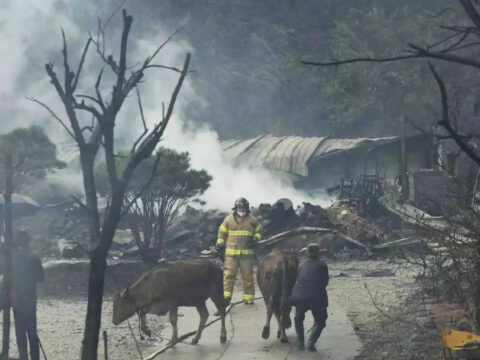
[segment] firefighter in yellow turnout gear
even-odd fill
[[[225,248],[224,290],[224,296],[228,304],[231,301],[236,275],[240,268],[243,284],[243,300],[245,304],[253,304],[254,294],[254,272],[253,268],[254,262],[254,252],[253,247],[261,238],[261,227],[258,221],[254,216],[250,214],[248,201],[243,198],[239,198],[235,202],[232,214],[226,217],[219,228],[217,244],[217,249]]]

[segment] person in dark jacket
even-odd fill
[[[314,318],[314,326],[311,332],[307,346],[308,351],[316,351],[315,345],[323,330],[326,326],[327,315],[328,299],[326,288],[329,281],[328,266],[319,259],[320,251],[318,244],[311,244],[307,246],[307,259],[299,265],[297,279],[292,292],[291,300],[296,309],[294,320],[297,337],[297,345],[299,349],[305,350],[304,331],[304,325],[305,313],[310,310]]]
[[[31,239],[30,235],[25,231],[19,231],[16,237],[15,246],[12,256],[12,292],[11,296],[15,327],[16,337],[20,360],[28,360],[28,355],[27,338],[30,345],[30,356],[31,360],[39,360],[39,342],[37,332],[37,320],[36,316],[37,304],[37,283],[44,281],[44,273],[40,258],[36,255],[32,253],[29,246]]]

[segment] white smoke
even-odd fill
[[[203,100],[200,94],[195,92],[193,80],[187,80],[183,88],[173,117],[166,131],[164,140],[161,145],[180,151],[189,151],[193,168],[206,170],[214,177],[211,186],[204,196],[207,207],[225,210],[231,208],[236,198],[245,197],[255,206],[263,202],[272,203],[282,198],[288,197],[295,206],[307,201],[323,205],[330,205],[330,200],[323,192],[312,196],[287,185],[268,170],[258,168],[234,167],[222,157],[222,149],[217,133],[205,126],[199,126],[189,123],[185,117],[183,109],[188,102],[193,101],[197,104],[202,104]],[[168,100],[179,74],[171,73],[151,74],[141,89],[146,99],[144,102],[145,110],[150,127],[162,117],[160,99]],[[189,45],[183,42],[171,43],[168,50],[160,55],[158,62],[168,65],[182,64],[186,53],[194,51]],[[137,54],[152,53],[159,40],[145,39],[139,44]],[[123,128],[123,133],[132,134],[131,127]],[[137,123],[137,134],[141,131],[140,123]],[[224,121],[229,121],[227,113]]]
[[[39,106],[27,100],[28,96],[34,96],[52,105],[53,109],[59,109],[56,105],[56,95],[47,79],[44,66],[46,62],[56,60],[58,65],[62,65],[58,57],[51,56],[58,53],[61,48],[61,28],[63,28],[73,45],[81,37],[86,37],[79,27],[72,19],[74,12],[73,8],[59,2],[39,0],[16,1],[12,0],[2,0],[0,4],[0,30],[2,37],[0,44],[0,55],[2,63],[0,70],[0,103],[3,120],[0,132],[7,132],[15,128],[35,124],[47,127],[50,135],[57,141],[66,135],[54,127],[58,125],[51,121],[49,116],[41,110]],[[79,13],[88,12],[93,9],[92,4],[84,3],[79,1],[75,11]]]
[[[177,149],[190,152],[193,168],[203,168],[213,175],[213,180],[210,188],[204,196],[208,206],[225,210],[231,208],[236,198],[245,196],[255,207],[262,203],[273,203],[282,198],[289,198],[295,206],[307,201],[323,205],[331,205],[325,193],[317,196],[311,196],[285,184],[270,171],[259,168],[234,167],[222,157],[222,149],[217,134],[213,131],[205,128],[192,131],[184,131],[181,121],[176,121],[169,125],[168,132],[169,136],[164,144]]]
[[[55,60],[57,73],[62,77],[61,38],[60,28],[64,28],[68,41],[72,66],[77,64],[89,31],[94,31],[97,17],[106,18],[114,7],[99,9],[99,2],[89,1],[56,2],[41,0],[3,0],[0,4],[0,30],[3,36],[0,46],[0,54],[3,63],[0,69],[0,105],[8,121],[4,122],[0,132],[9,131],[16,127],[37,124],[44,126],[52,140],[61,143],[67,136],[62,127],[37,105],[26,100],[25,96],[33,96],[48,104],[63,118],[64,112],[56,94],[45,73],[44,63]],[[184,115],[185,106],[192,101],[202,106],[202,95],[195,92],[194,79],[188,79],[181,91],[176,108],[161,145],[190,153],[193,167],[206,170],[214,177],[211,186],[204,196],[209,208],[229,209],[235,199],[241,196],[246,197],[254,205],[264,202],[272,202],[288,196],[295,205],[308,201],[325,204],[326,197],[320,196],[313,198],[284,184],[267,171],[259,169],[234,168],[222,158],[220,142],[215,130],[191,125]],[[140,87],[146,117],[150,128],[162,118],[162,101],[167,105],[179,74],[168,70],[153,69],[145,75],[145,81]],[[117,137],[128,147],[144,129],[139,117],[135,95],[127,100],[118,120]],[[154,31],[139,40],[140,32],[135,30],[130,37],[131,65],[144,60],[146,56],[151,55],[159,44],[165,40],[169,34],[158,30],[157,24]],[[197,71],[203,71],[195,67],[195,52],[188,43],[174,39],[160,53],[156,63],[171,66],[181,67],[187,52],[192,52],[192,67]],[[100,64],[90,59],[98,57],[92,48],[86,66],[81,86],[92,89]],[[74,177],[71,170],[56,176],[66,182],[80,184],[80,176]],[[142,20],[134,19],[133,28]],[[109,34],[118,35],[118,28]],[[225,121],[229,121],[229,114],[225,113]],[[116,37],[112,46],[118,43]]]

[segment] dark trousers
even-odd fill
[[[314,320],[314,326],[310,335],[309,344],[314,345],[317,341],[321,333],[326,326],[326,321],[328,316],[327,311],[327,307],[320,303],[304,302],[298,301],[295,305],[296,309],[294,318],[295,328],[297,335],[298,340],[300,343],[304,343],[304,325],[305,313],[310,310],[312,313]]]
[[[36,314],[36,310],[28,311],[24,311],[19,309],[13,308],[13,312],[15,324],[16,339],[19,353],[19,360],[28,360],[27,336],[30,347],[30,356],[31,360],[40,360],[39,351],[39,343],[37,333]]]

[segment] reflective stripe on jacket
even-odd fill
[[[258,221],[253,215],[249,214],[245,217],[241,217],[232,213],[226,217],[219,228],[217,243],[217,246],[222,246],[226,245],[225,255],[229,256],[246,255],[253,255],[252,240],[256,242],[261,240],[261,226]]]

